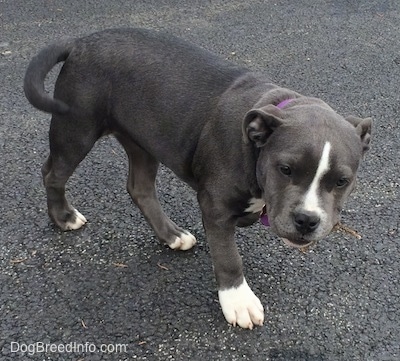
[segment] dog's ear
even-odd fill
[[[364,119],[353,116],[350,116],[345,119],[352,124],[356,129],[357,134],[359,135],[363,146],[363,153],[365,153],[370,148],[369,144],[370,144],[371,133],[372,123],[372,118],[366,118]]]
[[[269,105],[262,108],[250,110],[246,115],[242,124],[243,140],[246,144],[250,141],[254,143],[258,147],[264,146],[268,138],[276,128],[277,128],[284,122],[280,117],[280,110],[276,107],[272,105]]]

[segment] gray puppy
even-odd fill
[[[50,218],[63,230],[78,229],[86,223],[85,217],[69,204],[65,197],[65,184],[75,169],[102,135],[113,134],[123,146],[129,158],[128,191],[159,239],[173,249],[188,250],[196,243],[195,237],[178,226],[165,215],[156,196],[155,180],[159,162],[163,163],[197,192],[218,286],[220,303],[227,322],[247,328],[262,324],[264,319],[263,307],[246,282],[241,259],[234,238],[235,226],[248,226],[258,219],[263,208],[268,216],[271,229],[293,247],[303,247],[327,236],[339,219],[340,209],[355,185],[356,173],[362,156],[369,146],[372,119],[344,118],[336,113],[324,102],[275,85],[264,76],[225,61],[202,49],[172,36],[144,29],[115,29],[99,32],[82,38],[60,41],[42,50],[30,63],[26,73],[24,87],[26,96],[35,107],[52,114],[50,133],[50,154],[42,169]],[[44,91],[44,79],[54,64],[64,61],[57,80],[53,99]]]

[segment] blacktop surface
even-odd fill
[[[393,0],[299,0],[295,1],[257,0],[238,1],[120,0],[79,1],[65,0],[2,0],[0,4],[0,271],[0,360],[205,360],[322,361],[333,360],[400,361],[400,214],[399,191],[400,147],[400,2]],[[372,147],[363,164],[357,188],[346,205],[342,221],[363,236],[360,240],[347,233],[333,233],[306,254],[289,248],[260,224],[238,231],[237,238],[248,281],[266,308],[266,324],[251,331],[232,327],[226,323],[218,304],[216,286],[195,193],[163,167],[158,178],[159,194],[165,210],[173,219],[196,235],[199,244],[191,251],[179,254],[160,245],[125,191],[127,159],[119,144],[111,138],[102,139],[81,165],[68,184],[68,194],[73,203],[90,221],[85,227],[75,232],[64,233],[55,228],[48,219],[40,169],[47,155],[49,116],[30,107],[23,94],[22,81],[28,61],[45,45],[65,36],[78,36],[102,29],[122,26],[148,27],[176,34],[238,63],[266,73],[277,83],[308,95],[320,97],[343,115],[371,116],[374,120]],[[50,90],[56,72],[52,72],[48,85]]]

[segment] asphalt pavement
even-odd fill
[[[399,95],[400,74],[400,2],[393,0],[301,0],[193,1],[163,0],[108,1],[38,0],[2,0],[0,4],[0,353],[0,360],[179,360],[326,361],[331,360],[400,361],[400,235],[399,174],[400,164]],[[178,35],[217,53],[223,57],[269,75],[275,82],[305,94],[322,98],[341,114],[374,118],[372,147],[363,164],[357,188],[346,205],[342,222],[362,236],[361,240],[348,233],[335,232],[306,253],[287,248],[277,237],[258,224],[238,231],[237,238],[248,281],[265,306],[266,324],[251,331],[232,327],[226,323],[218,304],[216,286],[195,193],[163,167],[157,181],[163,208],[173,219],[196,235],[199,245],[185,253],[174,252],[158,244],[152,232],[126,193],[127,159],[119,144],[111,138],[102,139],[78,169],[68,184],[69,199],[89,221],[80,231],[64,233],[55,228],[48,219],[40,169],[48,153],[49,116],[32,108],[23,95],[22,82],[28,61],[45,45],[59,38],[86,34],[101,29],[122,26],[148,27]],[[53,70],[47,83],[50,91],[57,72]]]

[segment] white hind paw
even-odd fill
[[[75,230],[81,228],[87,221],[85,217],[78,211],[75,208],[74,210],[74,214],[75,216],[73,221],[66,222],[64,231],[65,229],[66,231],[70,230]]]
[[[193,235],[188,232],[184,232],[179,235],[179,236],[175,238],[174,242],[170,244],[169,245],[170,248],[176,250],[182,250],[182,251],[191,249],[196,243],[196,239]]]

